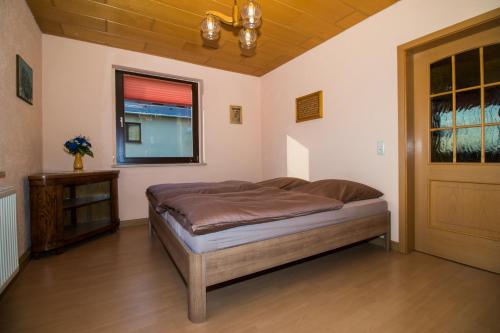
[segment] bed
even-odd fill
[[[224,224],[216,230],[209,230],[202,224],[196,229],[188,229],[184,220],[176,209],[159,209],[158,197],[151,194],[148,188],[150,230],[157,236],[168,252],[186,282],[188,290],[188,318],[195,324],[206,320],[206,287],[305,258],[351,244],[383,235],[385,239],[386,250],[390,250],[390,214],[385,200],[379,198],[374,194],[367,199],[355,200],[343,197],[347,202],[339,208],[324,210],[318,208],[309,214],[295,214],[263,223]],[[196,202],[203,202],[214,197],[218,200],[225,196],[233,198],[240,192],[247,193],[263,191],[284,196],[289,195],[295,200],[304,186],[306,192],[319,187],[314,184],[304,184],[293,187],[279,186],[279,192],[270,189],[274,183],[252,184],[246,182],[226,183],[180,184],[174,185],[175,191],[170,190],[168,197],[173,199],[169,203],[179,199],[196,198]],[[208,206],[203,207],[209,216],[208,207],[215,205],[209,201]],[[285,178],[286,185],[293,180]]]

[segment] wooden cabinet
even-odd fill
[[[29,176],[31,216],[31,248],[32,254],[36,255],[46,251],[55,250],[61,250],[64,246],[107,231],[114,231],[119,227],[118,206],[118,195],[117,182],[119,171],[108,171],[78,172],[43,173]]]

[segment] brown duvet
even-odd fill
[[[175,217],[178,222],[182,224],[184,228],[194,234],[205,234],[243,225],[261,223],[322,212],[341,208],[343,203],[334,199],[298,192],[294,192],[268,187],[262,187],[251,183],[236,181],[214,183],[168,184],[151,186],[147,191],[147,195],[151,203],[160,214],[167,211]]]
[[[260,186],[245,181],[229,180],[231,181],[217,182],[207,182],[185,183],[152,185],[147,189],[146,194],[153,207],[160,213],[167,211],[170,208],[164,204],[165,200],[178,196],[188,194],[211,194],[244,191],[259,188]]]

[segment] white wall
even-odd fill
[[[41,33],[26,2],[15,0],[0,0],[0,143],[0,171],[6,171],[6,179],[0,179],[0,185],[6,185],[15,186],[17,193],[17,223],[19,256],[23,255],[30,245],[29,200],[28,175],[42,171],[42,66],[41,56],[42,50]],[[33,105],[28,104],[16,96],[16,54],[20,55],[30,66],[33,70]]]
[[[267,178],[289,174],[301,176],[315,180],[325,178],[343,178],[363,182],[383,191],[392,212],[392,238],[398,241],[398,210],[397,97],[397,46],[404,43],[499,7],[499,0],[403,0],[375,15],[264,76],[261,81],[262,109],[263,177]],[[295,98],[318,90],[324,90],[324,119],[296,124],[294,118]],[[376,143],[379,139],[385,141],[386,152],[384,156],[376,156]]]
[[[146,200],[143,192],[148,185],[161,182],[214,181],[226,179],[256,180],[285,175],[294,175],[314,180],[324,178],[345,178],[367,183],[383,191],[393,214],[393,239],[398,240],[397,97],[397,74],[396,47],[401,44],[498,7],[500,0],[403,0],[260,78],[242,75],[134,52],[47,35],[43,35],[43,165],[45,170],[72,169],[72,157],[61,151],[64,140],[78,134],[89,135],[95,147],[96,159],[85,158],[86,169],[109,169],[114,162],[114,109],[113,64],[204,80],[203,108],[205,121],[204,127],[206,166],[176,166],[123,168],[120,178],[120,216],[123,220],[146,217]],[[323,89],[325,115],[323,119],[298,124],[294,122],[294,98]],[[228,108],[230,104],[243,105],[243,126],[229,124]],[[377,157],[375,150],[378,139],[386,143],[386,155]]]
[[[94,147],[95,158],[84,157],[85,169],[109,169],[114,163],[113,158],[115,150],[114,124],[115,120],[114,101],[114,81],[112,64],[203,80],[202,106],[204,117],[204,127],[206,166],[169,166],[122,168],[119,180],[120,219],[125,220],[147,217],[147,203],[144,192],[150,184],[170,182],[214,181],[232,179],[256,181],[261,179],[261,155],[260,82],[258,78],[119,49],[47,35],[43,35],[43,113],[43,166],[45,170],[72,170],[72,157],[63,151],[63,142],[78,134],[89,136]],[[243,106],[243,125],[229,125],[229,108],[231,104]]]

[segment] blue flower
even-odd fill
[[[79,136],[74,139],[78,144],[82,144],[86,142],[85,138],[80,136]]]
[[[78,136],[65,142],[64,145],[65,150],[69,153],[73,155],[79,153],[83,155],[88,155],[92,157],[93,157],[93,153],[90,148],[93,147],[85,136],[80,135]]]
[[[70,142],[69,145],[68,149],[72,152],[77,150],[78,148],[78,144],[74,142]]]

